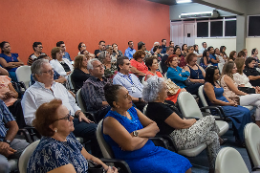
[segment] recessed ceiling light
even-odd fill
[[[177,4],[182,3],[191,3],[193,1],[191,0],[176,0],[176,3],[179,3]]]

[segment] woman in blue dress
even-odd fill
[[[250,110],[246,108],[239,105],[223,95],[224,91],[224,89],[219,85],[218,81],[220,77],[219,71],[216,66],[212,66],[207,68],[206,73],[204,89],[204,91],[210,103],[210,105],[220,105],[224,111],[225,115],[229,118],[230,118],[233,124],[234,132],[236,138],[236,142],[243,145],[244,144],[244,140],[243,131],[246,124],[251,122],[252,121],[250,113]]]
[[[182,156],[161,147],[155,146],[153,142],[149,138],[153,137],[160,131],[156,123],[144,115],[137,109],[132,106],[132,99],[127,90],[123,86],[119,85],[113,85],[107,84],[104,88],[105,92],[105,96],[107,101],[112,108],[107,114],[104,119],[103,124],[103,135],[105,140],[111,147],[113,151],[115,158],[125,160],[128,164],[130,168],[133,173],[191,173],[191,166],[192,166],[188,160]]]
[[[24,63],[20,59],[17,53],[11,53],[11,47],[9,42],[3,41],[4,42],[0,43],[1,52],[0,57],[0,63],[3,67],[7,69],[12,80],[16,82],[17,82],[17,78],[16,77],[15,72],[17,68],[24,65]]]

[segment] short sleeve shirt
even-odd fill
[[[10,98],[4,99],[6,93],[10,91],[9,86],[7,86],[11,83],[11,79],[7,76],[5,75],[1,75],[0,78],[0,99],[2,99],[8,107],[12,105],[13,105],[13,104],[17,99],[12,97]]]
[[[5,59],[7,63],[12,62],[19,62],[18,59],[18,54],[16,53],[11,53],[11,56],[8,56],[4,54],[0,54],[0,58],[1,57]],[[16,68],[8,68],[6,69],[10,72],[15,72],[18,67],[14,67]]]
[[[178,109],[175,106],[173,102],[169,101],[165,101],[165,103],[153,102],[149,102],[147,107],[146,114],[149,118],[156,122],[160,130],[159,134],[168,135],[172,133],[175,129],[167,124],[165,121],[171,114],[175,112],[178,115],[182,118],[182,116]]]
[[[53,138],[49,137],[42,137],[37,147],[33,153],[29,161],[29,163],[27,169],[27,173],[46,173],[50,171],[60,167],[68,164],[72,164],[77,172],[87,173],[88,171],[88,163],[87,161],[81,153],[83,146],[76,140],[75,136],[71,133],[66,139],[68,140],[65,142],[58,141]]]
[[[4,141],[3,140],[5,137],[8,130],[6,127],[6,124],[11,121],[15,121],[15,120],[12,114],[11,114],[9,110],[5,104],[1,99],[0,101],[0,141]]]
[[[142,63],[137,61],[133,59],[129,62],[132,64],[130,65],[134,67],[139,71],[144,73],[148,72],[148,68],[143,61]]]

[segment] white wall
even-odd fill
[[[260,37],[252,38],[254,37],[248,37],[250,38],[246,38],[246,48],[248,51],[248,56],[252,55],[251,54],[251,50],[254,48],[257,48],[259,52],[260,48]]]
[[[227,49],[226,50],[227,55],[229,55],[230,52],[234,50],[236,50],[236,38],[196,38],[195,41],[195,45],[196,43],[199,47],[200,49],[202,42],[207,42],[208,47],[209,46],[213,46],[215,48],[220,48],[222,46],[226,46]]]

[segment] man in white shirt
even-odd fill
[[[75,136],[82,137],[87,140],[91,140],[91,147],[93,152],[98,152],[94,154],[99,154],[95,135],[96,127],[97,125],[88,119],[77,105],[74,98],[66,88],[62,84],[58,83],[53,80],[53,76],[54,72],[52,67],[48,61],[49,60],[42,59],[35,61],[31,67],[32,74],[36,82],[30,87],[26,91],[21,102],[22,104],[23,111],[26,124],[30,126],[33,126],[32,122],[35,118],[35,113],[39,106],[54,99],[61,99],[63,105],[67,107],[71,114],[75,119],[73,120],[75,129],[74,132]]]
[[[200,48],[199,53],[199,54],[203,54],[204,51],[207,50],[207,43],[205,42],[202,43],[202,48]]]
[[[137,75],[131,74],[129,73],[130,71],[131,66],[128,57],[124,56],[123,57],[119,57],[117,60],[118,72],[114,77],[113,80],[113,84],[118,84],[123,86],[129,91],[129,95],[131,95],[133,103],[135,104],[138,109],[142,111],[144,107],[146,104],[142,98],[143,85],[141,84],[139,79],[135,76]]]

